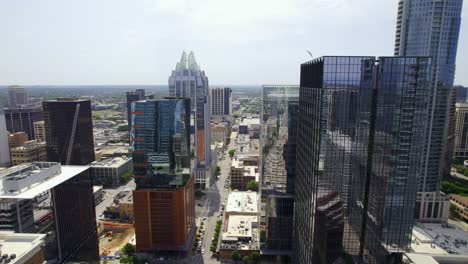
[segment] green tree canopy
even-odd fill
[[[232,259],[236,261],[241,260],[242,257],[240,253],[238,252],[240,251],[234,250],[232,254],[231,255]]]
[[[254,181],[256,180],[252,180],[248,182],[246,187],[248,191],[249,190],[254,191],[258,191],[258,182]]]
[[[228,150],[230,151],[228,152],[230,157],[232,158],[234,156],[235,152],[235,150],[234,149],[230,149],[232,150]]]
[[[133,255],[136,251],[136,249],[135,245],[128,243],[126,244],[125,244],[123,248],[121,250],[125,255],[129,256]]]

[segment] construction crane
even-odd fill
[[[69,142],[69,146],[67,152],[66,161],[66,165],[69,165],[71,157],[74,141],[75,134],[78,117],[79,113],[80,105],[79,102],[76,106],[73,122],[72,127],[71,134]]]

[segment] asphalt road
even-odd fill
[[[216,226],[216,222],[223,217],[218,215],[221,211],[221,203],[225,203],[229,193],[229,188],[224,188],[227,178],[228,180],[231,163],[231,159],[227,152],[230,149],[235,148],[234,140],[231,140],[231,143],[228,147],[224,155],[225,159],[217,162],[221,169],[220,179],[209,189],[204,191],[206,194],[202,200],[197,202],[196,206],[197,206],[196,215],[200,220],[204,217],[208,218],[204,221],[205,231],[202,241],[202,247],[204,250],[203,258],[200,258],[200,253],[190,259],[192,263],[202,263],[206,264],[213,263],[219,263],[215,258],[211,258],[212,254],[210,250],[211,242],[214,235],[214,230]],[[201,202],[202,207],[197,205]]]
[[[117,194],[127,188],[134,190],[135,188],[135,184],[133,179],[131,179],[127,184],[119,186],[117,186],[113,188],[106,188],[104,189],[105,193],[103,196],[103,201],[97,205],[96,206],[96,216],[97,220],[99,220],[104,216],[101,216],[101,213],[103,213],[105,209],[113,203],[114,197]]]

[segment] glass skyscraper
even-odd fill
[[[444,174],[449,173],[452,156],[452,150],[454,141],[455,101],[455,92],[453,88],[457,50],[461,19],[462,0],[399,0],[398,7],[395,48],[395,56],[427,56],[432,58],[431,79],[431,91],[427,116],[426,139],[422,166],[423,172],[419,180],[419,192],[438,192],[440,188],[440,182]],[[437,216],[438,207],[434,205],[433,213]]]
[[[289,255],[292,248],[293,219],[294,201],[292,196],[294,187],[294,177],[296,162],[295,158],[297,142],[297,115],[299,100],[299,86],[271,85],[263,85],[263,103],[261,115],[262,120],[261,147],[262,158],[261,161],[261,190],[262,222],[266,227],[266,240],[261,253],[265,255],[271,254],[276,255],[280,254]]]
[[[371,57],[322,57],[301,65],[301,79],[297,142],[297,159],[294,195],[295,199],[294,222],[294,263],[331,263],[340,258],[344,260],[371,263],[398,263],[410,244],[418,179],[420,168],[420,153],[423,147],[423,137],[428,93],[430,60],[426,57]]]
[[[184,51],[180,60],[177,64],[175,69],[169,78],[169,96],[191,98],[191,105],[190,109],[194,114],[195,144],[195,153],[197,161],[196,168],[196,174],[195,183],[201,186],[208,187],[214,183],[214,171],[211,154],[211,129],[210,125],[211,119],[211,110],[209,97],[208,78],[197,63],[193,51],[188,54]]]
[[[44,120],[45,122],[47,160],[57,162],[68,165],[86,165],[96,160],[95,159],[93,129],[91,107],[91,101],[72,98],[60,98],[56,100],[43,101]],[[70,151],[70,157],[69,164],[67,164],[68,151]]]
[[[132,103],[132,122],[131,141],[133,152],[134,175],[136,186],[134,193],[134,213],[135,221],[136,247],[138,252],[153,250],[176,251],[188,251],[195,233],[194,196],[194,178],[191,172],[195,162],[191,153],[193,138],[190,129],[190,99],[168,98],[164,99],[136,101]]]

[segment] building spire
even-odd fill
[[[195,52],[191,51],[188,56],[188,69],[191,70],[195,70],[195,71],[199,70],[199,67],[197,63],[195,58],[194,53]]]
[[[185,51],[183,51],[180,61],[178,64],[179,70],[183,70],[187,69],[187,55]]]

